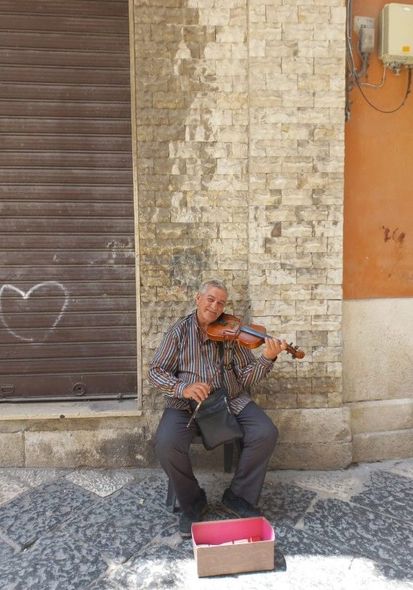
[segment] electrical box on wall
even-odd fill
[[[391,3],[385,5],[382,10],[380,16],[380,43],[379,56],[383,63],[388,66],[405,65],[413,65],[413,5],[405,4]]]

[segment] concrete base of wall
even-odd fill
[[[350,411],[353,436],[353,462],[369,462],[382,460],[407,458],[413,456],[413,399],[395,399],[393,400],[382,400],[367,402],[362,402],[347,404]]]
[[[125,401],[31,404],[2,404],[0,420],[0,466],[5,467],[109,467],[148,466],[153,460],[153,452],[151,442],[151,428],[138,409],[134,400]]]
[[[412,369],[413,331],[413,300],[409,298],[395,299],[372,299],[349,301],[343,302],[343,336],[344,340],[343,357],[343,398],[345,403],[413,398],[413,373]]]
[[[352,461],[352,446],[351,442],[337,442],[331,441],[327,443],[320,443],[299,445],[279,443],[273,456],[270,463],[270,469],[284,469],[329,470],[342,469],[348,467]]]
[[[353,437],[353,462],[368,462],[413,457],[413,374],[412,367],[413,329],[412,298],[401,298],[379,299],[350,300],[343,302],[343,328],[344,342],[343,365],[343,396],[345,407],[349,409],[351,426]]]
[[[21,467],[25,466],[24,438],[21,432],[0,432],[0,467]]]
[[[83,416],[63,414],[59,417],[44,413],[42,417],[24,419],[20,414],[6,420],[4,414],[0,422],[0,467],[64,467],[68,468],[87,467],[150,467],[158,464],[153,449],[153,438],[161,413],[143,416],[134,409],[134,415],[123,415],[119,409],[118,414],[99,416],[98,412],[93,418],[87,411]],[[279,429],[279,443],[270,464],[270,469],[335,469],[345,467],[351,463],[352,453],[348,409],[328,409],[277,410],[267,412]],[[222,468],[222,448],[208,453],[200,448],[193,449],[194,467]]]
[[[413,458],[413,429],[399,431],[367,433],[355,435],[353,441],[353,462],[372,462],[393,459]]]
[[[153,438],[160,416],[160,412],[144,416],[136,408],[128,410],[125,406],[117,413],[103,410],[102,406],[97,405],[103,412],[70,412],[55,414],[42,410],[43,414],[35,417],[23,416],[19,406],[17,415],[9,413],[8,419],[3,410],[0,422],[0,467],[64,467],[68,468],[87,467],[150,467],[158,465],[153,448]],[[413,457],[413,399],[351,403],[342,408],[274,410],[267,412],[279,429],[279,439],[276,450],[270,462],[270,469],[343,469],[353,462],[366,462]],[[193,449],[193,466],[222,469],[222,448],[209,453],[199,447]],[[32,410],[26,405],[25,411],[32,414]]]
[[[146,425],[128,420],[122,420],[122,424],[112,422],[98,426],[90,422],[67,424],[67,429],[56,428],[56,424],[50,421],[46,424],[32,423],[25,425],[21,431],[12,433],[0,432],[0,467],[63,467],[67,468],[84,467],[108,467],[149,466],[153,460],[153,452],[148,438]]]

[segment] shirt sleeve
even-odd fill
[[[175,330],[170,330],[164,337],[155,353],[149,368],[148,376],[151,383],[158,389],[168,396],[182,398],[184,389],[187,384],[179,380],[176,376],[178,367],[179,353],[179,336]]]
[[[249,349],[236,344],[233,349],[232,367],[238,382],[243,388],[248,388],[258,383],[270,372],[274,365],[274,361],[268,359],[261,354],[259,357],[255,357],[253,353]]]

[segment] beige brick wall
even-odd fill
[[[304,361],[294,363],[289,359],[280,364],[266,388],[268,392],[262,402],[267,407],[296,407],[310,408],[333,407],[341,405],[341,340],[337,337],[341,324],[342,214],[343,143],[344,139],[343,103],[344,39],[345,12],[340,2],[292,1],[269,1],[251,0],[249,4],[248,33],[249,59],[249,229],[250,241],[248,266],[252,316],[273,331],[302,346],[307,352]],[[271,395],[276,381],[280,384],[281,395]]]
[[[143,410],[162,408],[161,396],[149,388],[146,379],[147,364],[167,325],[192,308],[194,291],[201,280],[215,275],[227,281],[231,294],[230,311],[267,327],[268,331],[300,345],[306,352],[304,361],[281,360],[268,381],[257,387],[256,396],[262,406],[270,410],[338,408],[342,405],[341,364],[342,197],[343,191],[345,12],[342,0],[134,0],[137,109],[138,182],[142,327],[144,382]]]

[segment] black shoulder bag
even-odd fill
[[[194,419],[198,426],[205,448],[209,450],[213,449],[220,445],[235,439],[243,437],[243,433],[241,428],[235,417],[231,412],[229,404],[228,393],[224,384],[224,351],[223,342],[219,343],[220,349],[221,361],[220,365],[221,375],[221,387],[213,391],[209,395],[201,404],[191,401],[191,406],[193,410],[193,414],[190,422]]]

